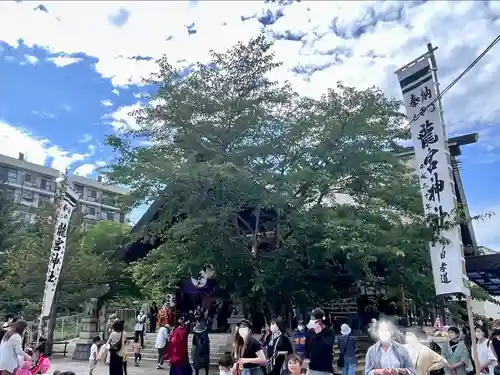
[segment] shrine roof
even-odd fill
[[[466,268],[469,279],[481,287],[493,296],[500,296],[500,253],[494,253],[496,254],[479,255],[466,257]]]

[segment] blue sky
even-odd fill
[[[104,1],[86,2],[48,1],[40,2],[0,2],[0,153],[12,156],[24,151],[30,161],[62,169],[69,168],[72,173],[95,177],[95,169],[112,161],[113,153],[102,145],[105,135],[136,125],[128,113],[140,105],[140,94],[145,91],[140,79],[155,70],[154,59],[166,52],[173,66],[186,67],[196,61],[207,61],[209,49],[223,50],[241,40],[246,40],[263,30],[274,40],[277,59],[285,62],[273,77],[282,82],[288,79],[302,95],[319,96],[338,81],[361,88],[371,85],[378,85],[389,95],[401,97],[394,70],[423,53],[429,40],[440,48],[436,53],[442,85],[448,85],[500,32],[500,2],[352,1],[309,2],[221,1],[136,2]],[[450,136],[479,131],[479,143],[463,147],[462,174],[472,213],[489,211],[500,212],[500,142],[498,86],[500,79],[500,46],[492,51],[471,73],[446,95],[444,102],[445,116]],[[500,218],[476,224],[477,238],[483,244],[500,249]]]

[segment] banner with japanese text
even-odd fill
[[[397,72],[410,125],[411,135],[415,152],[415,156],[425,214],[432,218],[432,226],[436,239],[430,243],[430,252],[436,295],[459,293],[467,294],[468,290],[464,284],[462,241],[459,225],[451,226],[445,224],[454,221],[455,209],[455,194],[452,170],[444,125],[441,119],[439,103],[436,96],[436,91],[429,59],[426,57]]]
[[[71,216],[76,206],[79,195],[70,188],[68,186],[60,202],[57,213],[55,228],[51,251],[49,260],[42,306],[41,317],[44,318],[49,316],[53,302],[63,262],[66,249],[66,238],[70,222]]]

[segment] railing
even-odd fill
[[[79,337],[80,332],[81,328],[81,321],[83,314],[76,314],[78,315],[73,315],[61,317],[57,318],[56,321],[53,341],[59,341],[73,339]]]

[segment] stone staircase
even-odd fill
[[[352,297],[348,298],[343,298],[339,300],[336,304],[329,306],[324,306],[325,311],[326,311],[331,315],[334,320],[345,321],[349,321],[355,317],[357,313],[358,309],[357,303],[356,301],[356,297]]]
[[[215,366],[218,365],[219,358],[226,352],[231,350],[231,336],[228,334],[216,334],[209,334],[210,342],[210,349],[211,365]],[[148,333],[144,340],[145,348],[141,350],[142,360],[149,361],[157,361],[158,353],[155,347],[157,333]],[[192,335],[189,335],[188,346],[188,352],[190,356],[190,361],[192,362],[191,354],[192,344]],[[133,346],[129,343],[129,360],[133,360],[134,356],[133,351]],[[128,341],[132,341],[133,337]]]
[[[230,334],[217,333],[213,334],[209,334],[211,350],[210,349],[211,365],[213,367],[217,367],[219,359],[224,353],[231,350],[231,338]],[[147,361],[157,361],[157,349],[155,349],[156,333],[148,333],[145,339],[145,348],[141,350],[142,360]],[[358,354],[358,363],[356,371],[356,375],[360,375],[364,373],[365,354],[366,348],[361,347]],[[334,346],[334,368],[339,355],[339,350],[337,345]],[[133,352],[133,348],[131,344],[129,344],[129,364],[133,361],[134,356]],[[189,335],[188,350],[190,357],[190,361],[192,362],[191,354],[192,342],[192,335]],[[340,369],[336,369],[335,373],[338,374],[342,373]],[[129,342],[133,342],[133,338],[130,338]]]

